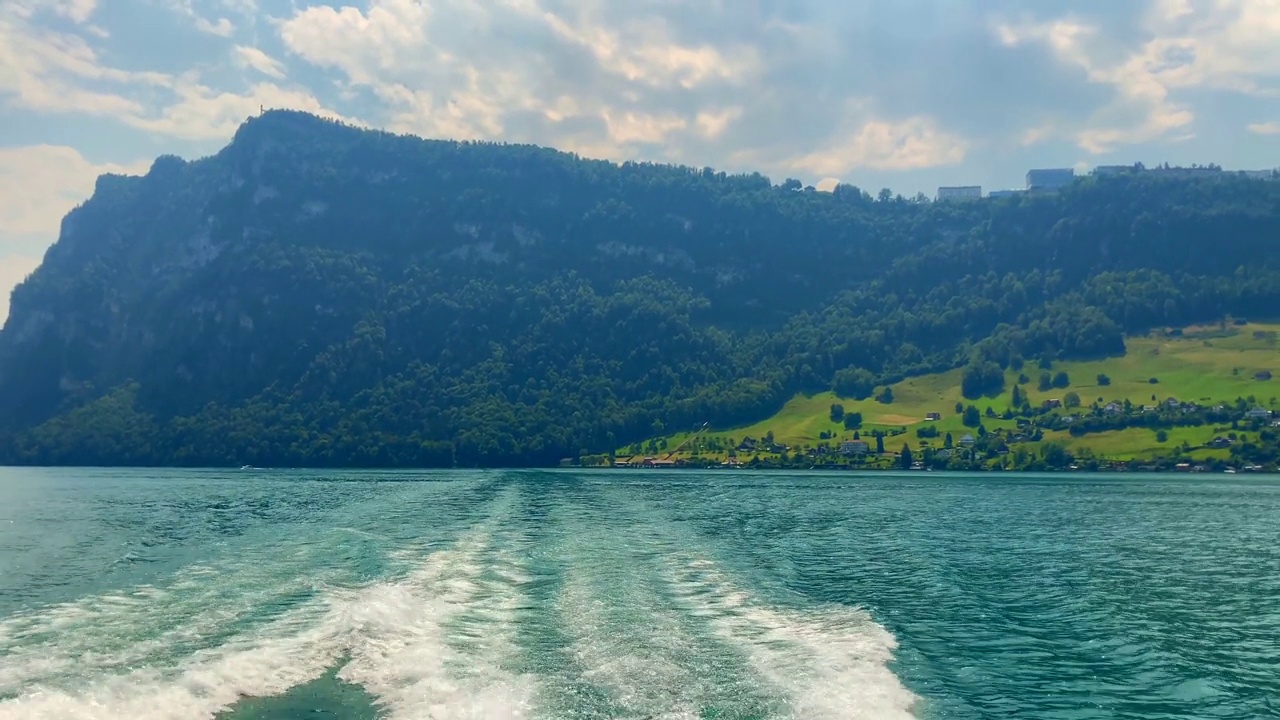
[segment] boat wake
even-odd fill
[[[455,533],[449,542],[388,549],[388,566],[408,569],[363,585],[346,585],[307,557],[271,568],[260,561],[186,568],[166,586],[102,595],[0,621],[0,720],[135,718],[139,720],[212,719],[244,698],[275,696],[330,674],[369,692],[381,717],[414,719],[606,717],[674,720],[705,717],[909,719],[914,697],[888,668],[896,642],[861,610],[844,607],[799,609],[770,606],[707,558],[680,549],[658,528],[630,528],[640,546],[619,539],[619,529],[607,521],[584,527],[562,518],[555,546],[519,515],[519,487],[498,496],[485,520]]]

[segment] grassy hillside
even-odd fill
[[[718,439],[726,446],[745,437],[762,438],[771,432],[776,441],[795,448],[852,439],[855,432],[830,419],[831,405],[839,403],[847,413],[860,412],[864,418],[860,433],[865,436],[876,430],[907,432],[885,440],[886,450],[898,451],[905,442],[915,450],[922,444],[914,431],[921,426],[936,425],[941,436],[951,432],[956,440],[975,431],[965,426],[956,404],[974,405],[984,413],[983,424],[988,430],[1016,428],[1016,420],[999,418],[1011,404],[1013,388],[1025,376],[1020,389],[1033,406],[1077,392],[1083,405],[1130,402],[1138,407],[1171,398],[1205,405],[1252,397],[1262,406],[1280,411],[1280,324],[1251,323],[1242,325],[1201,326],[1128,338],[1125,356],[1089,361],[1054,362],[1047,370],[1028,362],[1020,371],[1006,370],[1004,393],[973,400],[961,396],[961,370],[910,378],[891,386],[894,402],[886,404],[873,399],[856,400],[829,393],[794,397],[774,416],[749,426],[710,429],[699,442]],[[1075,438],[1064,432],[1047,433],[1044,440],[1061,442],[1071,450],[1090,449],[1098,456],[1119,460],[1147,457],[1184,442],[1194,447],[1211,440],[1223,427],[1171,428],[1164,443],[1158,442],[1154,431],[1139,427]],[[1071,385],[1042,391],[1037,386],[1041,372],[1067,372]],[[688,432],[664,438],[658,443],[664,454],[689,438]],[[1197,450],[1196,457],[1225,456],[1225,451]],[[1258,372],[1274,372],[1276,380],[1258,379]],[[941,413],[941,421],[925,420],[930,412]],[[1099,384],[1099,374],[1109,377],[1109,385]],[[627,456],[632,448],[623,448],[618,455]],[[988,407],[996,414],[995,418],[985,415]]]

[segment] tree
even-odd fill
[[[1168,433],[1165,429],[1161,429],[1156,431],[1156,440],[1160,443],[1164,443],[1168,441]]]
[[[1043,392],[1051,390],[1053,386],[1051,373],[1047,372],[1042,372],[1039,377],[1038,388],[1039,391]]]
[[[843,423],[845,429],[853,429],[860,428],[863,422],[863,414],[859,411],[844,414]]]
[[[1040,447],[1041,456],[1049,467],[1064,467],[1070,462],[1072,458],[1067,452],[1064,446],[1058,443],[1046,443]]]
[[[963,396],[970,399],[976,399],[985,395],[996,396],[1004,390],[1004,374],[999,365],[991,361],[983,361],[969,364],[965,369],[962,375],[961,387]]]
[[[835,373],[833,385],[834,392],[839,396],[862,400],[869,397],[873,394],[876,383],[876,377],[868,370],[858,367],[848,367]]]
[[[954,407],[956,414],[963,414],[965,407],[963,402],[957,402]]]
[[[913,462],[913,455],[911,450],[907,444],[904,444],[899,456],[899,464],[902,469],[911,469]]]
[[[877,432],[875,435],[876,443],[876,454],[883,455],[885,451],[884,444],[884,437],[882,433]]]
[[[949,431],[945,436],[944,441],[944,448],[950,449],[953,448],[953,439],[952,435]]]
[[[892,404],[894,400],[893,392],[891,387],[885,386],[876,397],[877,401],[883,404]]]
[[[830,408],[830,419],[832,422],[839,423],[843,421],[845,414],[845,410],[843,404],[832,404]]]
[[[1070,380],[1068,374],[1064,371],[1058,371],[1054,376],[1052,381],[1053,387],[1061,389],[1070,386]]]
[[[1016,385],[1013,388],[1011,398],[1011,406],[1015,408],[1021,408],[1025,401],[1020,386]]]
[[[962,421],[963,426],[977,428],[981,423],[981,415],[977,407],[973,405],[970,405],[964,409]]]
[[[1098,386],[1108,386],[1111,384],[1111,380],[1108,375],[1099,373],[1096,378]]]
[[[1077,408],[1081,406],[1081,398],[1076,392],[1070,391],[1064,395],[1063,404],[1068,408]]]

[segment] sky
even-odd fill
[[[1026,169],[1134,163],[1218,163],[1231,170],[1280,167],[1280,0],[341,0],[330,4],[297,0],[0,0],[0,318],[7,318],[9,290],[37,267],[67,211],[90,196],[100,173],[144,173],[158,154],[205,157],[226,144],[240,123],[263,107],[300,109],[362,125],[429,137],[537,143],[609,160],[648,160],[796,178],[825,190],[843,181],[871,190],[934,194],[939,185],[980,184],[986,190],[1022,186]]]

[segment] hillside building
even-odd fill
[[[1026,175],[1026,187],[1028,191],[1050,191],[1059,189],[1072,183],[1075,178],[1074,168],[1056,168],[1054,169],[1032,169]]]
[[[1105,165],[1095,167],[1091,173],[1095,175],[1104,176],[1130,174],[1135,174],[1139,172],[1139,168],[1135,165]]]
[[[948,187],[938,187],[936,199],[938,202],[949,201],[957,201],[976,200],[982,197],[981,186],[952,186]]]

